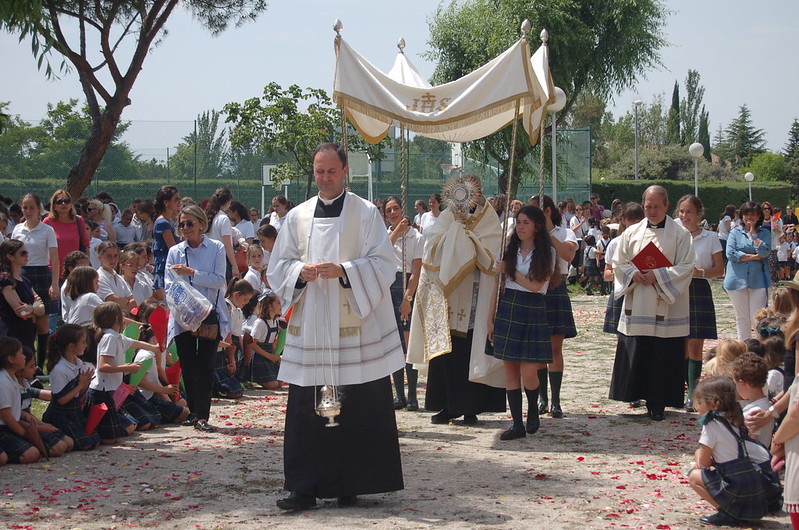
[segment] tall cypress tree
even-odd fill
[[[666,144],[676,145],[681,144],[680,127],[680,109],[679,86],[678,82],[675,81],[672,98],[671,106],[668,115],[666,137]]]
[[[709,130],[709,113],[705,111],[705,107],[703,104],[699,117],[699,123],[697,137],[697,141],[703,145],[704,149],[703,157],[709,162],[712,162],[711,152],[711,148]]]
[[[783,152],[786,162],[787,175],[796,190],[799,185],[799,120],[794,119],[789,134],[788,141]]]

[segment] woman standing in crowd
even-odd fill
[[[39,197],[33,193],[28,193],[22,197],[20,204],[22,208],[24,221],[16,225],[11,237],[24,242],[28,255],[27,263],[22,270],[22,275],[26,277],[46,308],[44,314],[35,317],[37,340],[37,367],[43,368],[47,353],[47,341],[49,337],[49,315],[59,313],[58,306],[60,295],[59,280],[60,266],[57,238],[52,227],[41,222],[42,203]]]
[[[428,211],[428,207],[424,200],[419,199],[415,201],[414,207],[417,212],[414,218],[414,222],[413,223],[416,228],[420,225],[422,215]]]
[[[419,231],[424,235],[425,230],[434,224],[441,213],[441,204],[442,198],[439,193],[435,193],[429,196],[428,204],[429,202],[430,211],[424,213],[421,217],[419,227]]]
[[[767,298],[767,289],[771,284],[767,261],[771,243],[771,231],[762,225],[764,216],[761,206],[754,202],[750,201],[743,204],[739,211],[741,225],[733,228],[730,232],[727,244],[726,254],[728,261],[723,285],[732,303],[736,318],[737,338],[742,341],[751,338],[754,315],[761,308],[766,306]]]
[[[282,227],[285,220],[285,217],[290,209],[290,204],[286,197],[282,195],[278,195],[272,198],[272,211],[269,218],[269,224],[275,227],[278,233]]]
[[[165,266],[168,252],[177,242],[175,228],[173,219],[180,206],[180,198],[178,190],[175,186],[166,185],[161,187],[156,194],[155,205],[155,212],[157,216],[153,226],[153,242],[152,249],[153,253],[154,275],[153,296],[159,300],[164,300],[165,272]]]
[[[50,201],[50,211],[43,221],[47,225],[52,227],[55,233],[58,249],[59,264],[64,264],[67,255],[75,251],[80,251],[88,254],[89,240],[85,222],[76,212],[70,195],[65,189],[58,189],[52,195]],[[62,280],[66,277],[61,269],[58,274]]]
[[[552,246],[555,250],[557,256],[554,274],[559,277],[549,282],[545,297],[546,315],[551,335],[552,361],[546,366],[538,370],[538,378],[540,386],[538,411],[541,415],[549,412],[554,419],[563,417],[560,400],[560,393],[564,370],[563,347],[563,339],[576,337],[577,333],[571,304],[566,286],[566,280],[571,262],[577,249],[577,242],[573,232],[563,226],[560,212],[550,197],[544,194],[542,201],[537,201],[538,197],[533,197],[532,202],[539,202],[544,215]],[[547,370],[548,372],[552,398],[550,408],[547,393]]]
[[[735,206],[730,204],[726,206],[724,211],[722,213],[718,226],[718,236],[722,249],[723,260],[725,265],[727,260],[726,255],[726,247],[730,232],[733,227],[733,220],[735,216]]]
[[[233,277],[239,278],[239,270],[237,265],[233,243],[233,234],[231,221],[226,213],[229,208],[233,198],[233,195],[229,188],[223,186],[218,188],[210,198],[205,209],[206,216],[209,221],[210,225],[207,229],[207,234],[210,239],[217,241],[223,244],[227,261],[225,278],[228,280]]]
[[[113,228],[113,216],[110,207],[97,199],[93,199],[88,202],[86,210],[89,220],[93,221],[100,226],[100,239],[103,241],[110,241],[116,244],[116,237]]]
[[[692,234],[695,254],[695,266],[692,280],[689,286],[689,312],[690,330],[685,342],[687,369],[688,397],[685,408],[690,412],[694,411],[692,398],[694,389],[702,371],[702,360],[704,340],[717,338],[715,308],[709,279],[720,277],[724,272],[721,243],[714,233],[704,229],[698,225],[704,214],[703,204],[699,198],[693,195],[686,195],[678,200],[675,216],[679,218],[683,227]]]
[[[7,335],[18,339],[23,345],[33,351],[36,328],[31,316],[40,318],[46,316],[44,308],[33,289],[30,280],[22,274],[22,270],[28,264],[29,254],[23,242],[13,239],[8,239],[0,243],[0,291],[2,295],[0,299],[0,317],[7,328]]]
[[[494,342],[494,356],[503,361],[505,369],[507,399],[514,424],[500,435],[500,440],[510,440],[536,433],[540,425],[537,406],[541,368],[552,361],[553,348],[550,342],[550,330],[543,320],[529,317],[546,310],[545,294],[551,281],[561,281],[552,274],[558,274],[556,253],[548,235],[547,222],[543,213],[537,207],[527,205],[520,210],[517,221],[516,229],[510,239],[504,254],[504,259],[498,269],[505,274],[505,288],[494,316],[493,308],[496,298],[496,288],[492,300],[492,309],[488,324],[488,338]],[[527,426],[523,424],[521,383],[528,401]]]
[[[168,327],[168,342],[174,338],[183,373],[189,408],[193,414],[183,423],[205,432],[213,432],[217,429],[209,424],[211,398],[214,382],[214,362],[219,340],[230,332],[229,316],[225,299],[225,248],[222,243],[213,240],[205,235],[208,228],[208,219],[204,211],[197,205],[185,205],[181,208],[179,227],[185,240],[170,249],[167,257],[166,266],[183,276],[212,304],[218,318],[219,335],[214,339],[202,338],[183,328],[170,313]]]
[[[242,237],[246,240],[247,245],[251,245],[255,238],[255,232],[252,224],[249,220],[247,210],[242,203],[235,201],[231,201],[228,212],[228,216],[233,227],[237,228],[240,232]]]
[[[390,240],[394,248],[397,264],[397,271],[395,280],[390,289],[397,324],[404,353],[406,356],[412,306],[421,271],[424,246],[423,238],[417,230],[410,226],[408,218],[404,216],[404,210],[400,199],[392,196],[388,198],[384,204],[386,220],[391,224],[388,230]],[[396,396],[394,402],[395,410],[407,407],[409,411],[418,411],[418,401],[416,391],[418,371],[414,369],[412,364],[406,364],[404,369],[399,370],[393,374]],[[407,372],[408,394],[406,399],[404,381]],[[403,292],[403,268],[406,275],[405,289]],[[405,266],[403,267],[403,250],[404,252]]]
[[[783,223],[780,217],[778,207],[776,210],[769,201],[764,201],[761,206],[763,217],[762,227],[769,229],[771,233],[769,254],[767,259],[769,275],[772,283],[779,282],[778,269],[777,249],[779,245],[779,238],[783,233]]]

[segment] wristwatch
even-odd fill
[[[404,298],[409,302],[412,302],[413,300],[413,296],[409,295]]]

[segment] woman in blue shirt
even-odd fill
[[[726,250],[727,262],[726,273],[723,285],[728,294],[735,312],[738,339],[743,341],[750,338],[755,313],[767,304],[767,290],[770,285],[767,257],[771,248],[771,235],[770,230],[762,226],[764,218],[763,212],[759,204],[751,201],[743,204],[740,209],[741,225],[731,229],[727,242]]]
[[[155,213],[157,218],[153,226],[153,243],[152,247],[154,268],[154,275],[153,296],[159,300],[164,300],[163,290],[165,285],[164,277],[166,260],[169,249],[177,243],[177,239],[173,220],[175,213],[180,209],[180,197],[176,186],[164,185],[157,191],[155,202]]]
[[[190,282],[196,290],[212,304],[218,318],[218,333],[216,338],[210,339],[196,336],[189,330],[184,329],[174,317],[174,311],[170,315],[168,325],[168,342],[174,338],[182,369],[189,408],[192,414],[183,424],[205,432],[214,432],[216,428],[208,423],[214,378],[214,362],[220,339],[231,331],[228,309],[225,300],[225,248],[222,243],[213,240],[205,235],[209,224],[206,214],[199,206],[191,204],[182,206],[178,225],[185,240],[169,249],[166,266]],[[167,288],[171,282],[170,276],[166,276]]]

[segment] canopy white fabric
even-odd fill
[[[337,58],[333,98],[343,108],[351,123],[368,142],[377,143],[385,137],[394,122],[402,123],[409,130],[425,136],[451,142],[465,142],[479,139],[498,131],[512,122],[517,101],[520,105],[520,116],[532,144],[536,143],[547,105],[555,102],[554,87],[549,70],[547,47],[542,45],[531,58],[527,39],[521,39],[502,54],[480,68],[457,80],[433,87],[421,77],[403,53],[399,54],[392,70],[387,75],[375,67],[353,49],[340,37],[336,37],[335,45]]]

